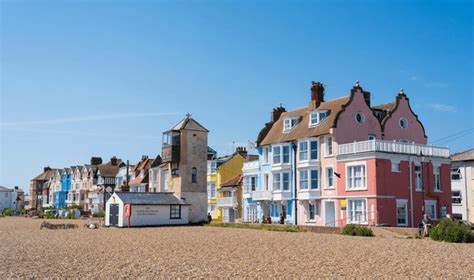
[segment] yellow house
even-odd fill
[[[211,215],[214,221],[223,221],[223,214],[225,214],[226,221],[233,221],[239,218],[237,214],[242,212],[237,209],[241,205],[238,201],[237,192],[234,197],[232,194],[226,191],[221,191],[222,184],[238,176],[242,171],[243,164],[247,157],[247,153],[246,149],[239,146],[233,154],[208,161],[208,173],[207,177],[208,197],[208,211]]]

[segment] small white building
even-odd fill
[[[106,203],[105,226],[128,227],[128,222],[130,219],[130,226],[146,226],[169,225],[180,225],[189,223],[189,205],[184,202],[172,193],[168,192],[149,193],[137,192],[115,192]],[[126,210],[128,204],[131,208],[131,214],[129,219]]]
[[[0,186],[0,214],[4,209],[8,208],[17,211],[19,211],[23,206],[24,195],[23,190],[17,187],[15,187],[12,189]]]

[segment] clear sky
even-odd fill
[[[430,142],[450,147],[453,153],[474,147],[473,84],[473,1],[324,1],[15,1],[2,0],[0,4],[1,13],[0,162],[0,185],[8,186],[19,185],[27,190],[30,179],[41,173],[43,166],[62,167],[87,163],[91,156],[101,156],[106,160],[114,155],[135,162],[143,155],[155,156],[160,153],[161,133],[180,121],[187,112],[209,129],[209,144],[222,155],[231,152],[233,143],[245,145],[250,140],[255,140],[259,131],[269,119],[271,109],[281,103],[289,110],[306,105],[310,97],[309,87],[312,79],[326,84],[326,100],[347,95],[357,79],[372,95],[373,104],[393,101],[400,88],[404,88],[415,111],[423,122]]]

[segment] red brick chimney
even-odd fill
[[[318,108],[323,101],[324,103],[324,86],[322,83],[318,82],[312,81],[311,92],[311,101],[310,105],[312,108],[313,109]]]
[[[271,116],[270,121],[274,123],[279,119],[282,113],[286,112],[286,110],[280,103],[280,106],[275,108],[274,107],[271,113]]]

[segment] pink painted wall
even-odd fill
[[[409,103],[405,96],[400,96],[399,103],[397,109],[393,112],[391,117],[388,119],[384,125],[384,140],[406,140],[420,144],[426,144],[428,140],[424,137],[424,133],[422,125],[418,122],[415,115],[411,111],[409,107]],[[400,118],[404,118],[408,120],[408,127],[403,129],[400,125]]]
[[[377,139],[382,139],[381,132],[381,125],[377,118],[374,116],[372,111],[367,104],[364,99],[363,93],[358,89],[354,94],[352,102],[345,108],[345,111],[340,114],[337,124],[337,128],[333,130],[336,137],[336,141],[340,144],[348,143],[356,141],[364,141],[368,140],[368,135],[371,134],[375,135]],[[355,116],[357,112],[362,112],[365,116],[365,121],[362,125],[356,121]]]
[[[338,172],[341,173],[341,177],[338,181],[338,187],[337,196],[354,197],[377,195],[377,198],[368,198],[368,214],[369,224],[388,224],[393,226],[397,226],[396,213],[396,199],[405,199],[408,203],[408,224],[411,225],[410,178],[410,170],[408,161],[400,161],[400,172],[392,172],[391,167],[391,160],[387,159],[371,159],[365,161],[367,168],[367,190],[357,191],[345,191],[346,164],[351,162],[338,162]],[[422,210],[423,200],[433,200],[437,201],[437,217],[441,219],[441,210],[442,206],[447,206],[447,213],[451,213],[452,209],[451,202],[450,164],[441,164],[440,176],[442,189],[442,192],[434,192],[433,165],[429,162],[423,164],[422,170],[423,174],[423,188],[424,192],[417,192],[415,180],[415,163],[412,163],[411,175],[412,177],[413,199],[413,224],[415,228],[420,222],[423,215]],[[339,226],[345,226],[347,215],[347,209],[343,214],[344,221],[340,222]],[[341,220],[340,213],[340,199],[337,203],[337,218]],[[374,214],[372,214],[372,205],[374,205]]]

